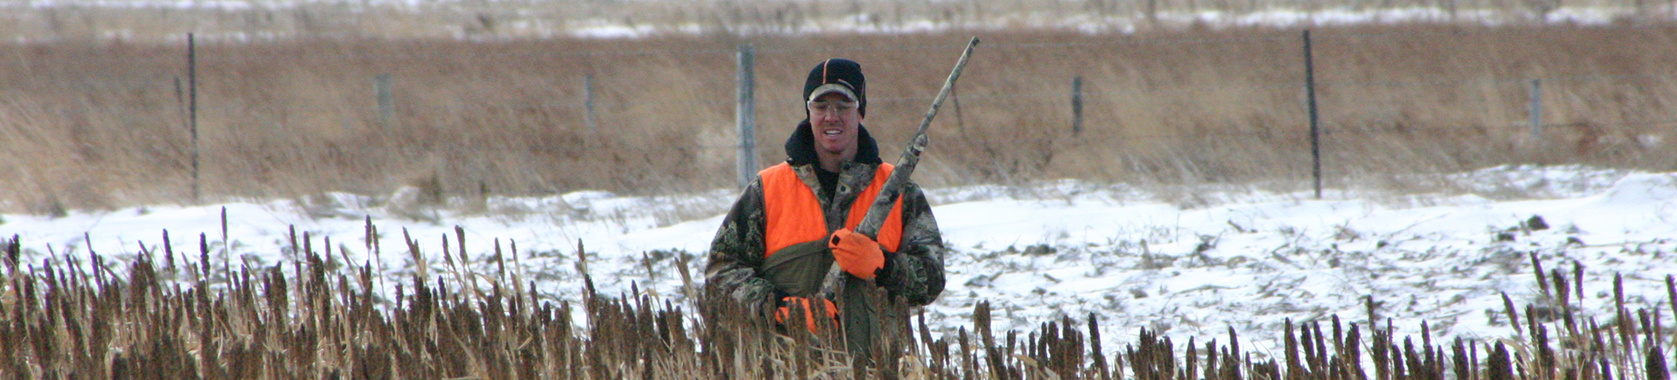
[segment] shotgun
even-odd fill
[[[854,231],[872,239],[877,239],[878,232],[907,183],[909,176],[913,173],[928,142],[927,129],[935,117],[941,105],[950,93],[954,84],[962,72],[975,46],[979,43],[979,39],[975,37],[969,41],[955,66],[947,78],[903,152],[896,162],[894,170],[882,186],[881,190],[872,202],[867,212]],[[828,270],[821,285],[820,296],[829,299],[835,299],[844,273],[841,267],[835,262]]]

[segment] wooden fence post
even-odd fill
[[[1317,108],[1317,104],[1314,75],[1312,48],[1309,28],[1303,31],[1303,47],[1306,76],[1306,84],[1310,129],[1310,137],[1311,151],[1313,162],[1312,171],[1314,195],[1316,199],[1322,199],[1320,144],[1319,114]]]
[[[738,46],[737,63],[737,96],[736,119],[740,143],[737,158],[738,183],[741,188],[748,186],[753,179],[756,171],[754,126],[755,120],[754,91],[754,48],[748,44]]]

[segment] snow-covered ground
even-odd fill
[[[1453,187],[1471,190],[1465,194],[1382,195],[1328,190],[1320,201],[1307,192],[1279,194],[1256,191],[1188,191],[1195,202],[1166,201],[1184,196],[1128,187],[1068,181],[1023,187],[980,186],[929,190],[951,253],[946,258],[949,285],[937,302],[925,309],[928,322],[947,331],[967,325],[975,301],[989,300],[996,311],[995,329],[1026,332],[1053,318],[1100,315],[1107,350],[1133,341],[1137,327],[1154,328],[1180,342],[1189,337],[1224,339],[1228,326],[1242,333],[1243,345],[1264,353],[1284,319],[1324,320],[1332,315],[1361,324],[1368,320],[1365,297],[1373,296],[1380,318],[1392,317],[1401,334],[1416,334],[1423,319],[1438,336],[1484,339],[1514,337],[1503,316],[1503,292],[1518,305],[1547,303],[1537,287],[1530,255],[1536,254],[1545,269],[1584,270],[1584,314],[1610,320],[1613,275],[1624,275],[1624,294],[1630,309],[1669,310],[1664,278],[1677,270],[1677,173],[1648,173],[1569,167],[1497,167],[1449,177]],[[339,194],[297,200],[253,201],[191,207],[155,206],[104,212],[73,212],[63,218],[1,214],[0,236],[20,235],[28,261],[38,266],[93,252],[124,262],[143,249],[161,253],[164,229],[174,249],[196,256],[201,233],[211,249],[210,260],[266,266],[290,262],[289,228],[310,236],[316,252],[331,238],[335,261],[373,262],[388,276],[387,291],[416,268],[401,239],[404,230],[420,243],[430,275],[454,276],[441,255],[445,239],[455,248],[456,225],[466,234],[467,272],[497,275],[492,257],[497,238],[510,268],[552,299],[577,301],[583,284],[577,274],[577,246],[585,246],[588,271],[604,294],[626,294],[634,282],[640,290],[685,303],[676,256],[684,257],[695,280],[702,281],[703,255],[735,190],[677,196],[627,198],[597,191],[543,198],[499,198],[438,208],[412,205],[410,193],[376,197]],[[366,250],[365,228],[368,217],[379,232],[380,253]],[[221,215],[225,207],[227,243],[223,244]]]
[[[1677,18],[1677,8],[1663,2],[1642,7],[1583,2],[1550,8],[1510,6],[1479,8],[1337,6],[1317,4],[1306,7],[1278,5],[1236,10],[1213,7],[1166,7],[1149,14],[1136,6],[1103,11],[1051,2],[986,5],[980,2],[963,5],[944,5],[906,11],[880,3],[823,12],[815,2],[769,0],[745,1],[678,2],[667,8],[693,7],[690,13],[678,11],[663,16],[623,13],[668,0],[652,0],[605,4],[566,4],[537,0],[499,0],[490,2],[393,0],[0,0],[0,11],[45,12],[43,16],[17,18],[31,22],[41,18],[56,19],[57,11],[75,12],[84,10],[187,11],[252,14],[251,18],[269,20],[265,25],[230,27],[207,23],[197,27],[199,39],[239,41],[281,39],[320,32],[291,26],[276,26],[274,21],[305,14],[308,18],[278,25],[307,25],[323,15],[352,18],[429,15],[403,32],[421,36],[449,36],[468,39],[584,37],[589,38],[636,38],[657,35],[792,35],[838,33],[908,34],[955,30],[1065,30],[1092,33],[1130,33],[1150,28],[1300,27],[1367,24],[1434,23],[1493,25],[1544,23],[1557,24],[1603,25],[1626,20],[1669,20]],[[115,26],[97,31],[106,38],[131,40],[146,32]],[[52,41],[52,37],[17,37],[18,42]],[[169,41],[184,38],[172,33],[161,36]],[[479,25],[457,20],[479,20]],[[376,31],[362,31],[371,35],[381,35]]]
[[[1088,33],[1132,33],[1149,26],[1180,27],[1296,27],[1411,23],[1460,23],[1492,26],[1533,22],[1562,24],[1601,25],[1635,17],[1674,19],[1677,15],[1670,12],[1639,14],[1635,8],[1603,7],[1561,7],[1542,14],[1518,10],[1494,9],[1465,9],[1454,11],[1429,7],[1373,9],[1332,8],[1312,10],[1277,7],[1248,12],[1204,11],[1161,11],[1150,18],[1138,13],[1103,14],[1084,12],[1067,13],[1046,10],[1035,12],[1000,12],[994,15],[953,20],[910,18],[890,20],[878,14],[860,13],[828,18],[812,19],[793,25],[730,25],[728,32],[747,35],[850,33],[902,34],[935,32],[945,30],[995,30],[1028,29],[1073,30]],[[617,20],[595,19],[575,22],[562,33],[582,37],[605,38],[628,38],[662,34],[701,34],[714,31],[715,25],[695,22],[671,25],[625,24]]]

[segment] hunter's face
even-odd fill
[[[843,156],[853,154],[859,133],[859,126],[862,119],[857,102],[838,93],[830,93],[820,96],[815,100],[807,103],[812,131],[815,135],[816,147],[824,154]]]

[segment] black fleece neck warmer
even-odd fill
[[[801,122],[787,141],[784,146],[790,165],[819,164],[819,157],[816,151],[813,132],[809,120],[805,119]],[[870,164],[883,163],[879,156],[879,150],[876,142],[872,137],[865,126],[858,125],[858,148],[854,160],[859,163]]]

